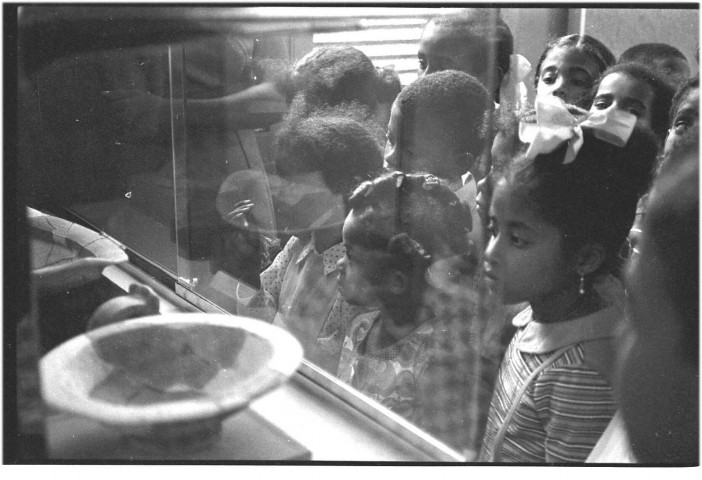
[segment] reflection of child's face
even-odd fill
[[[687,95],[680,104],[674,115],[673,121],[664,145],[664,155],[667,155],[676,148],[677,145],[692,134],[698,134],[699,128],[699,89],[695,88],[688,91]]]
[[[565,256],[562,247],[562,235],[558,228],[542,220],[527,205],[522,195],[517,195],[502,179],[495,187],[490,207],[489,220],[490,239],[485,254],[486,259],[485,274],[489,286],[500,294],[504,303],[509,304],[525,301],[540,301],[559,294],[570,286],[574,286],[577,278]]]
[[[408,128],[403,128],[404,132],[412,132],[412,135],[405,135],[399,139],[400,125],[402,120],[401,109],[397,101],[392,106],[386,141],[384,163],[386,168],[408,172],[425,172],[450,180],[463,172],[457,172],[454,163],[453,152],[448,150],[443,128],[430,118],[419,116],[417,124]]]
[[[642,80],[621,72],[616,72],[608,75],[602,79],[589,112],[604,111],[615,109],[620,110],[634,114],[637,118],[637,124],[651,129],[652,123],[654,92],[652,87]]]
[[[360,233],[359,219],[352,210],[345,220],[342,235],[347,254],[337,262],[338,268],[338,279],[339,289],[345,301],[353,305],[372,306],[377,305],[381,296],[385,290],[383,280],[385,276],[379,267],[380,261],[384,255],[382,252],[367,249],[352,241],[353,236]]]
[[[327,224],[336,222],[340,224],[344,216],[343,207],[343,201],[329,190],[319,171],[291,175],[281,179],[280,184],[273,196],[273,201],[276,212],[277,225],[281,230],[293,234],[308,229],[317,220],[323,217],[328,217],[324,223]]]
[[[546,56],[541,64],[536,93],[537,97],[548,95],[556,95],[567,103],[579,106],[583,108],[589,108],[589,94],[600,73],[599,66],[591,56],[574,48],[560,47],[551,50]]]
[[[475,51],[476,45],[467,40],[450,28],[437,27],[434,23],[430,23],[424,30],[421,37],[418,52],[419,69],[418,74],[419,78],[431,73],[446,70],[460,70],[473,76],[486,86],[486,66],[484,62],[485,55]]]

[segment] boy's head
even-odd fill
[[[382,169],[382,154],[373,132],[358,120],[363,113],[352,106],[341,106],[317,111],[307,118],[289,117],[278,132],[275,162],[277,173],[281,180],[281,186],[275,197],[276,210],[280,217],[293,223],[290,228],[301,229],[306,228],[332,206],[341,207],[342,217],[345,213],[344,207],[349,195],[357,184],[372,177]]]
[[[420,78],[431,73],[449,69],[463,71],[477,78],[491,93],[495,101],[499,103],[499,91],[502,79],[510,69],[510,57],[513,52],[513,39],[511,31],[495,9],[473,8],[451,15],[436,17],[429,21],[422,34],[418,51],[419,69],[418,74]]]
[[[304,117],[316,108],[344,104],[357,103],[364,106],[372,113],[377,103],[377,93],[379,80],[377,71],[371,60],[361,50],[348,46],[325,46],[316,48],[299,60],[293,70],[292,90],[287,94],[290,102],[296,97],[292,110]]]
[[[641,43],[633,46],[623,52],[617,63],[626,63],[631,62],[643,64],[655,70],[665,78],[670,83],[677,87],[686,81],[691,76],[691,70],[689,62],[683,53],[673,46],[663,43]]]
[[[590,111],[604,111],[612,109],[627,111],[637,116],[638,124],[650,128],[656,135],[662,145],[668,129],[668,117],[674,92],[672,86],[653,70],[643,65],[635,63],[618,63],[605,71],[594,89],[596,93]]]
[[[388,135],[385,154],[385,162],[389,168],[406,172],[427,172],[443,178],[452,180],[466,173],[470,168],[474,160],[482,154],[487,137],[487,125],[493,106],[489,93],[477,79],[463,72],[448,70],[425,76],[404,88],[394,102],[388,127]]]

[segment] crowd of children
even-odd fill
[[[628,50],[618,61],[606,45],[591,36],[572,34],[553,40],[544,50],[534,69],[535,99],[532,106],[513,101],[515,62],[511,30],[492,9],[469,9],[462,13],[433,19],[425,27],[418,49],[419,79],[401,89],[391,73],[376,69],[365,55],[353,47],[320,47],[303,58],[292,72],[285,92],[292,107],[278,135],[275,165],[280,184],[273,193],[274,211],[288,243],[260,276],[260,288],[247,296],[238,291],[239,313],[266,319],[291,331],[303,344],[307,358],[389,409],[417,424],[475,461],[532,463],[637,462],[697,463],[698,319],[697,292],[699,83],[686,59],[675,49],[647,43]],[[244,202],[233,209],[227,220],[243,219],[254,204]],[[384,167],[376,124],[387,121]],[[620,449],[602,447],[628,438]]]

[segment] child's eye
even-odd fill
[[[643,113],[640,109],[632,107],[626,109],[626,111],[638,117],[639,117],[643,115]]]
[[[552,74],[547,74],[542,77],[542,82],[548,85],[550,85],[554,83],[556,78],[556,76]]]
[[[675,123],[674,125],[675,133],[679,134],[683,134],[689,127],[689,123],[685,120],[681,120],[676,122]]]
[[[510,235],[510,240],[515,247],[520,248],[524,247],[527,245],[527,241],[524,239],[516,235]]]
[[[596,99],[593,103],[593,107],[599,110],[603,110],[609,107],[610,106],[609,102],[608,102],[604,100],[598,100]]]
[[[681,116],[674,119],[673,126],[675,133],[679,134],[683,134],[686,130],[692,126],[692,123],[688,117],[684,116]]]

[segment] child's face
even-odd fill
[[[378,305],[380,296],[384,293],[383,282],[384,276],[378,266],[384,254],[376,251],[367,249],[352,240],[360,231],[359,219],[352,210],[345,219],[342,235],[346,253],[337,263],[338,267],[338,279],[339,291],[346,301],[352,305],[371,306]]]
[[[442,138],[442,132],[439,125],[427,118],[419,120],[418,124],[409,129],[404,130],[413,132],[411,136],[406,136],[399,141],[400,124],[402,120],[401,109],[398,102],[394,102],[389,120],[386,141],[384,160],[384,166],[389,169],[407,172],[423,172],[430,173],[442,178],[450,179],[461,174],[453,164],[454,156],[447,148],[447,144]]]
[[[591,56],[574,48],[560,47],[551,50],[541,64],[536,93],[537,97],[549,95],[556,95],[567,103],[579,106],[583,108],[589,108],[590,93],[595,81],[601,73],[597,64]]]
[[[690,135],[698,132],[699,128],[699,89],[691,89],[681,103],[674,115],[671,127],[666,138],[663,152],[665,157],[678,146],[677,145]]]
[[[574,266],[567,260],[563,250],[561,232],[554,226],[537,217],[527,205],[522,195],[515,194],[511,187],[503,179],[497,183],[494,190],[489,213],[489,227],[490,237],[486,252],[485,275],[489,286],[500,295],[504,303],[511,304],[525,301],[534,302],[542,301],[573,287],[577,281]]]
[[[273,200],[278,228],[282,231],[294,234],[309,230],[317,219],[325,217],[324,224],[338,223],[340,226],[344,216],[343,200],[340,195],[336,195],[329,190],[324,181],[320,172],[308,172],[287,176],[280,179],[280,185],[273,194]]]
[[[608,75],[602,79],[593,102],[590,112],[611,110],[616,109],[634,114],[637,118],[637,125],[652,128],[652,113],[654,98],[654,92],[650,85],[643,81],[621,72],[616,72]]]
[[[685,413],[690,411],[685,405],[692,408],[697,404],[697,395],[689,395],[690,389],[699,382],[698,377],[686,363],[684,355],[680,354],[683,333],[670,302],[666,286],[665,260],[651,250],[644,231],[641,242],[642,256],[640,260],[631,263],[627,273],[627,303],[629,311],[618,345],[618,366],[615,386],[629,434],[634,443],[635,453],[644,454],[647,459],[659,458],[664,462],[666,453],[674,450],[673,441],[680,441],[679,432],[689,431],[691,418]],[[692,405],[685,401],[691,397],[695,398]]]
[[[429,23],[424,30],[421,37],[418,52],[419,65],[418,74],[419,79],[428,74],[445,70],[456,70],[465,72],[475,77],[486,86],[487,77],[486,66],[483,59],[485,55],[475,51],[477,46],[459,35],[452,28],[438,27],[433,23]]]

